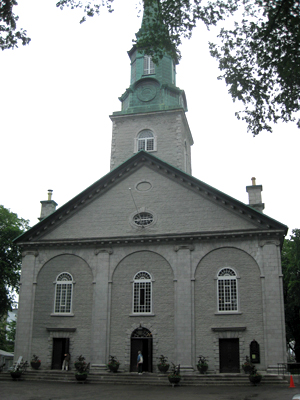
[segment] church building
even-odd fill
[[[44,369],[61,369],[64,353],[70,352],[72,363],[81,353],[94,370],[104,370],[110,354],[121,362],[120,370],[136,372],[137,353],[141,349],[144,359],[144,371],[157,372],[158,356],[163,354],[169,361],[181,365],[182,372],[195,370],[199,354],[208,358],[209,373],[238,373],[246,356],[250,356],[259,371],[270,371],[286,359],[285,329],[281,261],[281,250],[287,227],[263,213],[262,188],[254,180],[246,189],[249,195],[249,204],[245,204],[214,188],[191,175],[191,149],[193,139],[186,116],[187,104],[184,91],[176,86],[176,61],[166,54],[157,65],[134,45],[128,53],[131,65],[131,83],[121,97],[121,110],[112,114],[111,171],[58,209],[50,190],[48,200],[42,201],[41,221],[16,240],[22,251],[23,258],[15,350],[15,357],[29,361],[34,353],[38,355]],[[151,17],[144,14],[142,29],[151,29]]]

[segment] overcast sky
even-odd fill
[[[16,13],[20,17],[19,26],[25,28],[32,39],[30,45],[0,53],[1,92],[1,149],[0,166],[1,170],[0,203],[23,218],[29,219],[31,227],[39,221],[41,200],[47,200],[47,189],[53,189],[53,199],[61,206],[107,173],[110,168],[110,150],[112,126],[109,116],[115,111],[119,111],[121,103],[118,99],[130,84],[130,63],[127,53],[141,24],[135,8],[135,0],[115,0],[115,11],[112,15],[103,10],[101,17],[95,17],[80,25],[81,12],[66,9],[62,11],[55,8],[56,0],[20,0]],[[266,214],[291,228],[300,228],[299,197],[299,158],[300,132],[293,123],[276,125],[272,134],[265,132],[254,138],[247,130],[246,124],[236,119],[234,112],[239,109],[239,104],[233,104],[224,82],[217,80],[218,73],[217,62],[210,57],[207,42],[216,36],[216,31],[209,32],[199,26],[195,31],[191,40],[185,40],[181,47],[182,59],[177,69],[177,86],[185,90],[189,110],[187,116],[195,144],[192,148],[192,173],[197,178],[243,202],[248,203],[247,185],[251,185],[251,176],[257,177],[257,184],[263,184],[263,200]]]

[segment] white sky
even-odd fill
[[[134,0],[115,0],[115,12],[110,14],[103,10],[102,16],[91,18],[80,26],[81,12],[56,9],[56,0],[20,0],[16,13],[20,17],[19,26],[25,28],[32,39],[30,45],[0,52],[1,98],[0,116],[1,147],[0,166],[1,170],[0,203],[23,218],[30,220],[31,227],[38,222],[41,200],[47,200],[47,189],[53,189],[53,199],[61,206],[104,175],[109,172],[110,148],[112,127],[109,115],[120,109],[119,97],[130,84],[130,63],[127,53],[141,24],[141,18],[137,18]],[[189,109],[187,116],[195,144],[192,148],[192,172],[195,177],[247,204],[248,196],[245,187],[251,184],[251,177],[255,175],[258,184],[263,184],[263,201],[265,205],[265,214],[287,225],[291,229],[300,228],[299,201],[299,158],[300,132],[293,123],[276,125],[272,134],[265,132],[254,138],[247,132],[245,123],[237,120],[233,113],[240,107],[233,103],[224,82],[216,80],[219,73],[216,61],[210,57],[207,42],[214,39],[216,32],[209,33],[199,25],[190,41],[185,40],[181,46],[182,60],[177,68],[177,86],[185,90]]]

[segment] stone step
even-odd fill
[[[88,382],[95,384],[105,384],[141,385],[170,385],[166,374],[154,374],[146,373],[142,375],[138,375],[135,373],[127,373],[91,372],[88,377]],[[212,374],[206,375],[190,374],[188,375],[182,375],[180,383],[181,386],[202,386],[206,385],[217,386],[235,385],[242,386],[249,385],[250,383],[247,375],[241,374]],[[22,375],[22,379],[30,381],[48,381],[75,382],[74,371],[39,370],[35,371],[30,370]],[[282,376],[266,374],[263,377],[261,384],[268,385],[287,385],[289,381],[289,376]],[[11,380],[10,373],[6,372],[0,373],[0,380]]]

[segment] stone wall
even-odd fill
[[[111,313],[110,336],[110,354],[116,355],[125,370],[129,370],[130,364],[130,338],[133,331],[141,325],[151,331],[153,339],[153,365],[155,371],[158,357],[162,354],[168,357],[170,361],[174,360],[174,289],[172,269],[168,263],[162,256],[150,251],[138,251],[125,257],[118,265],[113,275],[112,284],[112,298]],[[133,314],[132,304],[133,300],[133,278],[138,271],[145,271],[149,273],[153,279],[152,286],[152,315],[140,314]]]
[[[92,274],[90,269],[86,262],[79,257],[72,255],[65,254],[56,257],[47,262],[39,272],[36,286],[32,335],[32,353],[38,355],[42,361],[43,367],[51,368],[52,352],[52,338],[70,338],[70,351],[73,362],[81,353],[89,360],[91,356],[92,297],[93,281]],[[71,274],[75,283],[73,285],[73,292],[72,313],[67,316],[54,314],[55,282],[58,275],[63,272],[67,272]],[[77,329],[73,332],[66,331],[73,328]]]

